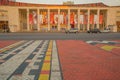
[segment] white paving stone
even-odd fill
[[[20,53],[14,56],[10,59],[4,63],[0,65],[0,80],[7,80],[7,79],[18,67],[30,54],[33,50],[34,52],[34,49],[38,46],[40,42],[38,41],[36,41],[30,45],[22,51],[20,52],[18,52]]]
[[[56,43],[54,39],[53,44],[52,57],[52,62],[51,71],[51,75],[50,80],[62,80],[60,68],[58,56]]]

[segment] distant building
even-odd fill
[[[81,32],[85,32],[90,29],[93,28],[97,28],[101,30],[104,30],[105,28],[109,28],[114,32],[120,32],[120,6],[109,6],[102,3],[98,3],[82,4],[73,4],[75,3],[70,1],[65,2],[61,5],[55,4],[33,4],[27,3],[17,2],[14,0],[10,1],[6,0],[0,0],[0,31],[2,31],[3,24],[4,26],[5,24],[9,28],[11,32],[29,32],[33,31],[38,32],[45,31],[43,32],[53,31],[51,32],[57,31],[58,32],[65,30],[65,29],[76,28]]]
[[[9,0],[7,1],[12,1],[16,2],[16,0]]]
[[[73,5],[75,3],[72,1],[67,1],[62,3],[64,4],[62,5]]]

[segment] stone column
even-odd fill
[[[39,14],[39,9],[37,9],[37,28],[39,32],[40,30],[40,26],[39,21],[40,23]]]
[[[109,23],[109,12],[107,8],[106,13],[106,25],[104,26],[108,27]]]
[[[58,9],[58,31],[60,31],[60,9]]]
[[[78,9],[78,30],[80,30],[80,9]]]
[[[70,27],[70,9],[68,9],[68,27],[67,27],[69,31]]]
[[[97,13],[97,27],[99,30],[99,20],[100,10],[98,8]]]
[[[87,30],[89,30],[90,24],[90,9],[88,9],[88,21],[87,26]]]
[[[48,31],[50,31],[50,9],[48,9]]]
[[[27,31],[30,31],[29,20],[29,9],[27,9]]]

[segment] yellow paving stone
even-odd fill
[[[47,60],[51,60],[51,56],[47,56],[46,55],[45,60],[49,61]]]
[[[40,74],[40,76],[38,80],[49,80],[49,75],[47,74]]]
[[[120,48],[120,47],[113,46],[105,45],[106,46],[102,46],[101,48],[107,51],[110,51],[115,48]]]
[[[49,52],[50,52],[53,50],[51,49],[46,50]]]
[[[44,63],[42,67],[42,70],[50,70],[50,63]]]
[[[8,49],[5,49],[1,50],[1,52],[3,52],[7,50]]]
[[[46,55],[51,55],[51,52],[46,52]]]

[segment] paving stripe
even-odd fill
[[[30,45],[18,54],[14,56],[10,59],[4,63],[0,65],[0,79],[3,80],[7,80],[10,76],[18,67],[19,65],[20,67],[21,62],[22,64],[24,60],[29,56],[32,51],[34,51],[35,48],[39,45],[39,41],[36,41]]]
[[[44,61],[42,67],[38,80],[49,80],[50,78],[50,73],[51,65],[52,51],[53,41],[51,40],[48,47]]]
[[[47,41],[43,47],[41,53],[40,52],[38,57],[37,55],[37,59],[35,63],[34,61],[34,68],[29,72],[32,72],[32,73],[28,73],[31,75],[35,75],[34,78],[34,80],[38,80],[40,72],[41,72],[43,63],[45,58],[48,47],[48,45],[49,41]],[[35,72],[33,73],[32,71],[33,71]],[[39,68],[36,68],[37,67]],[[32,80],[33,80],[33,79],[32,78]]]
[[[0,57],[0,60],[4,60],[4,62],[0,62],[0,64],[4,63],[5,61],[9,60],[11,58],[27,47],[26,47],[30,45],[31,43],[33,43],[33,41],[29,41],[29,42],[27,42],[25,45],[24,43],[21,44],[21,46],[19,45],[21,47],[19,47],[14,50],[8,53],[8,54],[4,54],[2,57]],[[24,45],[23,44],[24,44]],[[23,45],[23,46],[22,45]]]
[[[0,53],[2,53],[11,49],[23,43],[24,43],[24,41],[20,41],[20,42],[15,43],[4,48],[0,49]]]
[[[53,45],[52,56],[52,62],[51,69],[51,73],[50,77],[51,75],[50,80],[62,80],[62,77],[60,67],[58,54],[57,49],[56,43],[57,42],[53,41]]]
[[[30,69],[29,65],[33,62],[33,59],[37,54],[32,54],[36,52],[37,53],[38,53],[39,50],[37,49],[41,49],[39,48],[43,45],[43,41],[40,41],[40,43],[32,53],[31,51],[31,53],[26,59],[16,70],[13,74],[12,74],[10,79],[12,80],[17,79],[18,80],[29,79],[27,78],[31,79],[25,75],[28,75],[28,70],[26,72],[26,68],[27,69]],[[32,78],[31,80],[33,80]],[[24,72],[24,73],[23,74],[23,72]],[[19,76],[20,75],[22,76]],[[24,78],[24,76],[25,76],[25,77]]]

